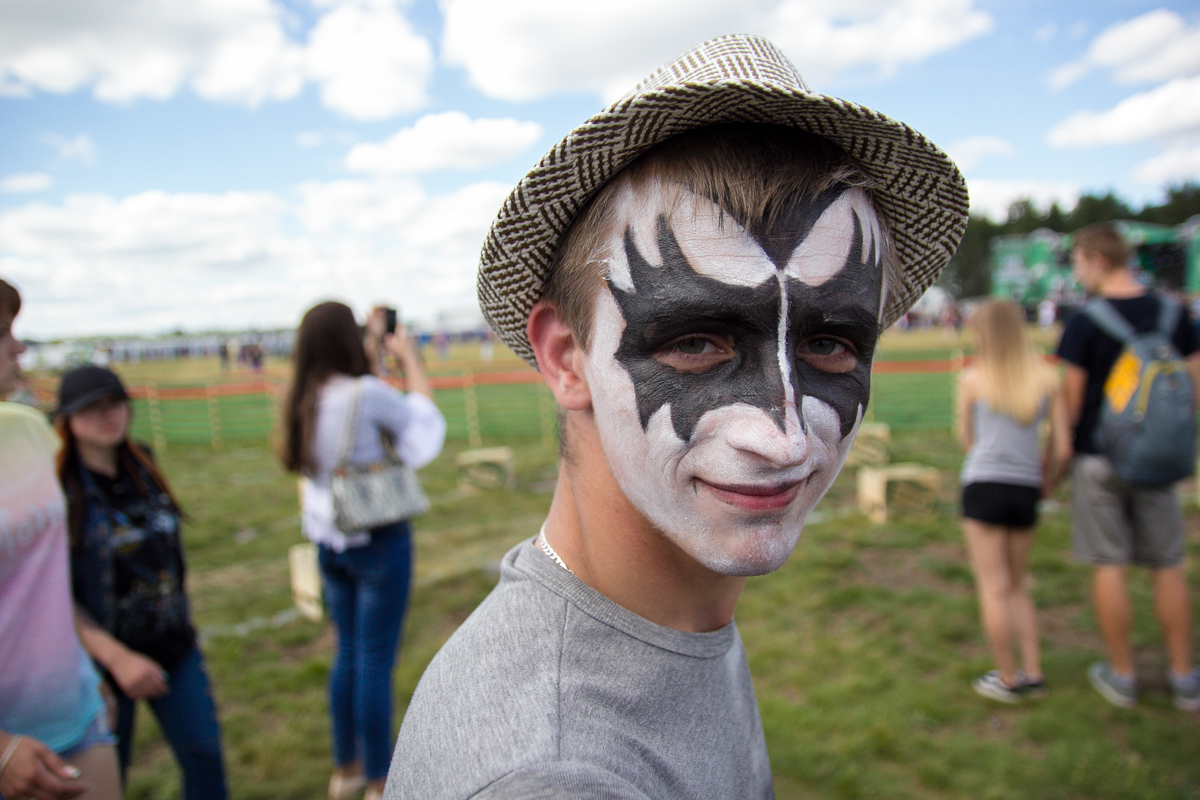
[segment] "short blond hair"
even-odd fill
[[[624,188],[658,182],[665,186],[683,188],[710,199],[742,224],[766,228],[798,203],[811,201],[832,186],[861,187],[871,196],[873,182],[848,154],[823,137],[783,126],[742,123],[709,126],[690,131],[659,144],[622,169],[582,209],[563,238],[554,256],[542,298],[553,303],[581,346],[588,351],[592,324],[593,298],[603,281],[617,222],[618,199]],[[899,286],[898,263],[889,230],[881,214],[884,230],[883,263],[885,288]]]
[[[1108,272],[1126,267],[1132,254],[1133,250],[1121,235],[1114,224],[1110,222],[1102,222],[1089,225],[1075,232],[1073,236],[1073,248],[1087,254],[1098,254],[1108,263]]]

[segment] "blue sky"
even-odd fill
[[[481,239],[508,190],[559,138],[671,57],[712,36],[736,31],[765,35],[786,51],[813,89],[869,106],[914,126],[957,159],[968,179],[974,211],[999,216],[1019,196],[1071,206],[1081,193],[1113,190],[1136,204],[1159,200],[1166,185],[1200,178],[1200,5],[1191,3],[935,0],[610,0],[604,3],[537,0],[5,0],[0,3],[0,273],[26,296],[17,334],[30,338],[293,325],[311,303],[334,296],[362,311],[378,301],[398,305],[407,319],[427,325],[474,314],[474,269]]]

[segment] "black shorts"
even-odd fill
[[[1032,528],[1037,520],[1037,506],[1041,493],[1041,488],[993,482],[974,482],[962,488],[962,513],[964,517],[994,525],[1017,528]]]

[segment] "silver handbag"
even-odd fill
[[[344,533],[367,530],[421,515],[429,510],[429,502],[414,472],[400,460],[387,437],[382,436],[385,455],[383,460],[362,464],[349,464],[350,445],[356,432],[362,400],[362,383],[358,381],[351,402],[351,409],[344,422],[339,440],[336,466],[331,479],[335,526]]]

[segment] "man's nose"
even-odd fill
[[[811,443],[802,425],[794,403],[786,403],[782,410],[783,422],[782,427],[772,415],[760,409],[753,409],[737,424],[731,426],[727,441],[733,448],[750,454],[769,462],[771,466],[783,468],[797,465],[804,462],[809,456]]]

